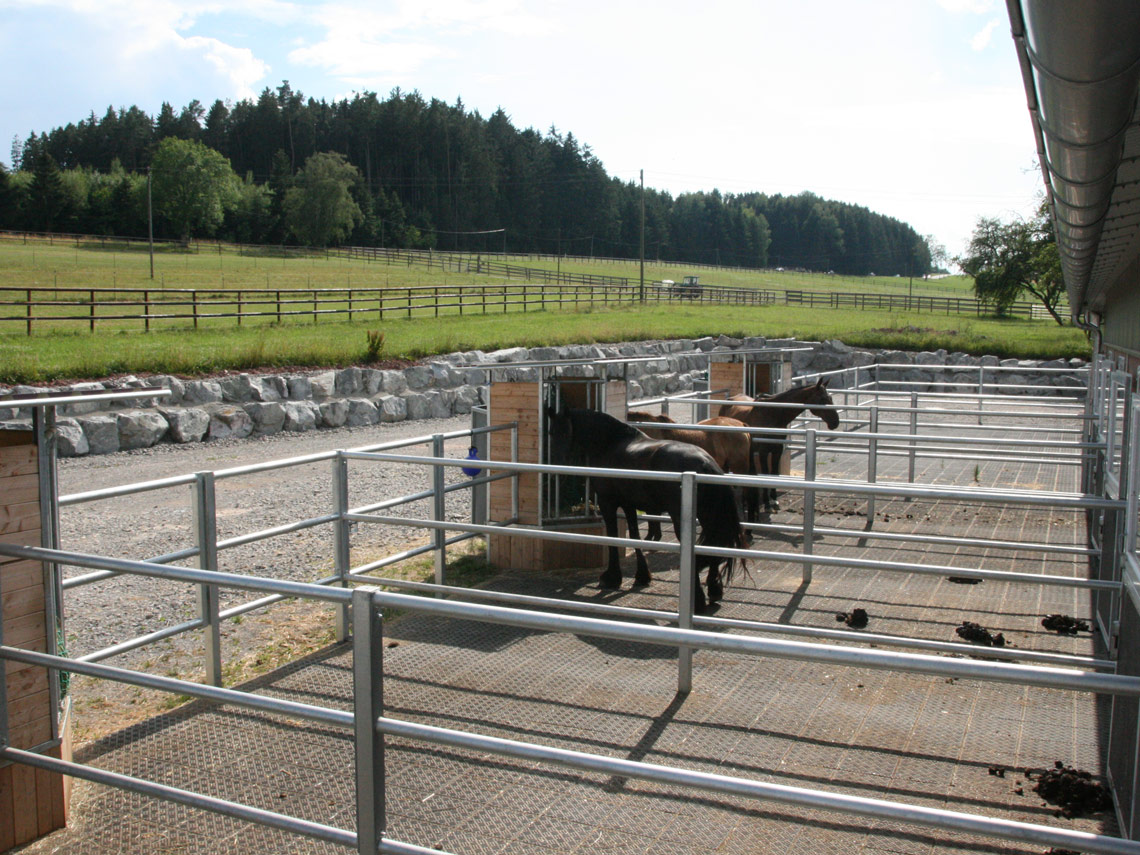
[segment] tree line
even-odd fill
[[[0,228],[138,236],[147,234],[148,172],[156,237],[212,236],[245,243],[321,245],[341,243],[491,252],[526,252],[636,258],[640,254],[643,209],[646,258],[748,267],[786,267],[851,274],[921,275],[931,270],[933,242],[902,222],[855,205],[828,200],[807,192],[793,196],[702,192],[673,195],[610,176],[592,150],[568,132],[516,128],[501,107],[487,119],[463,106],[394,89],[386,99],[369,92],[334,102],[305,97],[286,83],[234,104],[217,100],[207,109],[197,100],[177,111],[165,102],[155,118],[133,105],[13,141],[11,172],[0,167]]]

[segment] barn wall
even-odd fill
[[[1112,354],[1124,356],[1128,364],[1129,371],[1135,375],[1140,369],[1140,258],[1136,258],[1125,270],[1110,295],[1107,309],[1102,320],[1102,341],[1105,349]]]

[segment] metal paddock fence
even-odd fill
[[[436,851],[385,837],[384,738],[395,736],[547,764],[756,799],[1093,853],[1140,853],[1140,842],[1104,835],[806,787],[788,786],[427,725],[387,716],[383,703],[382,609],[674,647],[677,651],[677,688],[683,694],[693,687],[695,650],[798,660],[1104,694],[1133,707],[1140,696],[1140,676],[1120,672],[1113,644],[1116,620],[1102,626],[1111,656],[1101,658],[1008,648],[996,649],[919,638],[694,615],[691,583],[698,554],[801,564],[805,583],[816,569],[861,566],[893,573],[945,575],[1094,591],[1101,622],[1123,601],[1138,598],[1137,497],[1126,486],[1136,477],[1139,412],[1120,373],[1099,363],[1092,369],[1088,402],[1023,398],[987,393],[891,391],[853,377],[841,392],[843,425],[831,434],[800,426],[783,431],[804,473],[797,477],[699,476],[692,473],[651,473],[446,458],[441,435],[60,497],[60,508],[136,492],[194,485],[194,547],[142,561],[35,547],[0,546],[0,554],[91,570],[60,585],[60,593],[122,573],[184,582],[200,590],[201,612],[196,620],[125,641],[77,659],[0,646],[0,658],[288,716],[351,732],[355,745],[357,822],[354,831],[2,746],[0,759],[83,778],[368,852],[421,853]],[[447,586],[446,548],[466,538],[495,535],[515,520],[489,520],[476,511],[469,523],[447,519],[446,496],[524,472],[642,478],[681,485],[684,524],[671,543],[511,527],[512,535],[655,550],[676,556],[681,570],[677,609],[658,611]],[[943,499],[983,505],[1044,508],[1084,516],[1098,533],[1085,548],[1041,542],[979,540],[974,546],[1089,559],[1091,578],[906,561],[874,561],[815,552],[818,536],[896,540],[900,536],[873,530],[875,500],[919,501]],[[351,712],[222,688],[217,624],[289,596],[327,602],[336,606],[338,639],[352,633],[354,694]],[[213,486],[219,479],[321,461],[331,464],[335,502],[329,514],[218,541]],[[697,547],[691,508],[701,483],[777,487],[797,497],[803,509],[799,551]],[[318,584],[218,572],[217,550],[318,525],[333,527],[336,573]],[[921,461],[966,458],[1004,466],[1032,462],[1093,472],[1076,491],[938,484],[917,468]],[[206,629],[206,685],[99,664],[98,660],[192,629]],[[349,507],[349,461],[361,466],[400,463],[429,471],[431,489],[358,507]],[[430,545],[358,566],[351,566],[351,526],[402,526],[431,532]],[[814,510],[820,498],[830,495],[864,502],[864,528],[816,527]],[[435,583],[380,578],[373,571],[424,551],[434,554]],[[867,457],[865,478],[831,478],[819,460],[823,454]],[[985,436],[987,430],[1009,429],[1049,418],[1048,451],[1039,440]],[[254,591],[259,597],[233,609],[218,609],[218,590]],[[420,500],[431,506],[424,516],[394,516],[393,511]],[[426,457],[397,453],[399,447],[420,443],[433,449]],[[447,481],[459,468],[480,469],[484,475]],[[906,475],[884,473],[892,459],[906,463]],[[788,531],[791,527],[760,523],[756,532]],[[698,405],[689,397],[669,399],[664,405]],[[955,435],[968,427],[977,434],[966,441]],[[941,543],[938,534],[919,535],[922,542]],[[1127,830],[1131,813],[1118,807]],[[198,568],[170,566],[191,559]],[[510,426],[475,429],[477,434]]]

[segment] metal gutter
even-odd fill
[[[1140,3],[1128,0],[1007,0],[1007,7],[1048,196],[1071,310],[1075,318],[1085,313],[1090,297],[1090,286],[1110,210],[1128,132],[1135,123],[1137,92],[1140,81]]]

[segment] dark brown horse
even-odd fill
[[[642,431],[652,438],[677,440],[695,445],[706,450],[726,473],[756,475],[755,457],[750,453],[751,438],[748,434],[726,431],[710,431],[691,429],[648,428],[642,427]],[[757,488],[750,488],[745,491],[744,500],[746,521],[756,522],[758,518],[759,494]],[[676,424],[669,416],[641,411],[630,411],[627,415],[628,422],[651,422],[663,424]],[[701,420],[698,425],[720,427],[747,427],[740,419],[719,417]],[[651,521],[646,539],[660,539],[660,525]]]
[[[584,409],[569,409],[559,412],[548,409],[549,427],[548,440],[552,463],[618,469],[724,474],[706,451],[684,442],[652,439],[633,427],[605,413]],[[637,510],[669,514],[676,529],[680,531],[681,491],[680,483],[624,478],[590,477],[608,537],[617,537],[617,513],[620,508],[626,517],[630,539],[638,539]],[[730,548],[748,548],[731,487],[720,484],[699,484],[696,490],[694,514],[700,526],[697,544]],[[694,609],[704,612],[707,604],[699,580],[700,570],[707,569],[708,600],[718,602],[733,574],[734,559],[697,555],[694,583]],[[610,546],[607,568],[600,577],[602,588],[618,588],[623,580],[616,547]],[[651,580],[647,563],[641,551],[636,549],[635,585],[648,585]]]
[[[785,429],[806,409],[819,418],[832,430],[839,427],[840,417],[827,390],[827,380],[822,378],[815,383],[796,387],[775,394],[754,399],[744,395],[733,396],[730,400],[739,401],[753,401],[785,405],[794,404],[801,406],[745,406],[722,404],[718,412],[718,416],[736,419],[752,427]],[[786,438],[782,437],[759,438],[755,437],[753,447],[759,459],[757,469],[760,475],[778,475]],[[779,509],[775,489],[763,489],[762,496],[766,510]]]

